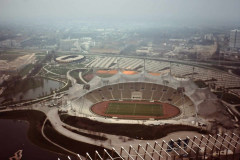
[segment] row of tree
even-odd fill
[[[36,75],[41,69],[45,63],[49,62],[53,59],[55,58],[55,51],[54,50],[50,52],[51,53],[46,54],[46,56],[41,60],[37,62],[36,63],[34,66],[33,70],[31,72],[28,76],[30,77]]]

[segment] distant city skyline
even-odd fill
[[[190,25],[219,25],[223,26],[234,25],[240,25],[240,12],[239,8],[240,4],[240,0],[194,0],[180,0],[176,1],[162,0],[88,0],[50,0],[52,1],[43,0],[39,1],[35,0],[0,0],[0,22],[28,22],[39,23],[47,21],[47,22],[68,21],[70,20],[96,22],[126,22],[155,23],[175,25],[183,24]]]

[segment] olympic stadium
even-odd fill
[[[126,125],[139,124],[147,126],[153,126],[180,125],[197,128],[201,130],[208,131],[221,128],[227,134],[226,128],[234,128],[234,124],[231,120],[231,116],[227,111],[225,107],[214,94],[210,91],[208,87],[203,88],[199,88],[193,80],[189,78],[177,77],[173,76],[170,72],[163,72],[159,74],[155,74],[144,71],[140,72],[124,71],[118,70],[117,72],[113,72],[112,76],[104,77],[95,75],[89,82],[81,86],[77,85],[79,89],[69,90],[69,96],[72,100],[67,107],[60,109],[60,111],[67,110],[68,116],[83,117],[92,120],[93,122],[119,125],[126,124]],[[214,139],[223,138],[223,141],[215,145],[217,147],[231,140],[226,136],[223,137],[219,136],[215,137],[209,134],[208,138],[200,134],[201,138],[197,138],[191,139],[187,136],[186,140],[191,141],[191,145],[187,144],[188,148],[187,150],[183,140],[180,141],[177,148],[183,150],[180,153],[174,149],[170,149],[171,153],[167,150],[174,147],[176,142],[172,139],[167,142],[163,141],[161,145],[163,153],[159,155],[155,148],[157,144],[155,140],[148,140],[146,146],[139,146],[140,141],[136,140],[128,142],[118,142],[109,144],[104,142],[98,143],[89,140],[88,143],[104,146],[104,148],[111,149],[114,155],[110,155],[111,152],[104,150],[103,156],[96,151],[95,156],[102,158],[107,155],[110,159],[114,157],[124,159],[127,157],[138,158],[149,155],[143,159],[156,159],[156,157],[166,159],[176,157],[180,157],[184,154],[190,155],[191,149],[197,146],[199,147],[203,144],[209,148],[214,148],[214,145],[209,143],[213,143]],[[209,156],[212,150],[205,150],[201,157]],[[120,145],[126,148],[127,144],[129,148],[125,150],[125,155],[123,154],[124,148],[116,150]],[[91,155],[86,154],[86,159],[91,159]],[[138,149],[131,146],[135,144],[138,145]],[[193,157],[199,157],[195,153]],[[224,157],[228,154],[224,154],[220,157]],[[238,147],[238,142],[234,144]],[[131,151],[135,151],[133,156]],[[147,150],[148,146],[152,148]],[[236,138],[231,137],[236,141]],[[217,150],[213,152],[219,152]],[[107,72],[112,72],[108,70]]]
[[[207,124],[213,119],[215,119],[220,122],[225,126],[231,125],[231,121],[228,121],[228,117],[223,118],[223,115],[226,115],[224,107],[218,100],[218,98],[206,88],[199,88],[193,81],[188,78],[179,78],[172,76],[168,73],[157,75],[153,75],[149,73],[143,72],[134,75],[124,74],[120,71],[111,77],[103,78],[96,76],[87,84],[85,85],[83,89],[71,94],[79,96],[76,100],[72,101],[69,110],[69,114],[75,114],[78,116],[82,116],[102,122],[121,123],[131,123],[138,124],[140,120],[148,124],[170,123],[179,124],[196,125],[196,123]],[[158,103],[167,104],[167,106],[163,108],[165,113],[163,116],[145,115],[141,112],[139,116],[132,113],[124,113],[126,116],[120,116],[117,112],[111,115],[103,114],[106,112],[100,110],[104,109],[104,104],[102,107],[102,102],[112,102],[116,103],[116,101],[130,103],[144,103],[148,102],[149,105]],[[148,112],[146,108],[143,112]],[[161,118],[161,122],[157,120]],[[150,111],[153,108],[149,107]],[[173,115],[170,114],[174,111]]]

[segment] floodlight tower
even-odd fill
[[[145,61],[146,61],[144,57],[144,70],[143,70],[145,74],[146,69],[145,66]]]
[[[121,60],[117,59],[117,68],[118,72],[120,72],[119,63],[119,61]]]
[[[145,81],[145,75],[146,71],[145,62],[146,61],[144,57],[143,62],[143,72],[141,74],[141,81]]]
[[[80,112],[81,114],[84,106],[85,101],[85,97],[87,90],[91,89],[90,88],[88,84],[88,86],[86,85],[84,85],[83,88],[83,93],[84,91],[82,98],[82,104],[80,108]]]
[[[170,75],[172,75],[172,71],[171,73],[172,69],[172,64],[170,60],[169,64],[170,62]]]
[[[182,82],[183,78],[181,76],[180,81],[180,93],[183,106],[183,117],[185,117],[185,102],[184,93],[185,89],[182,84]]]
[[[185,99],[183,91],[182,90],[181,97],[182,95],[183,108],[183,116],[185,119],[185,114],[186,116],[185,111]]]
[[[82,112],[84,104],[85,96],[85,92],[84,95],[82,97],[82,104],[80,108],[80,111],[79,111],[82,115]]]
[[[64,96],[62,96],[60,100],[60,105],[62,108],[63,104],[63,100]]]
[[[192,72],[192,81],[193,79],[194,71],[195,69],[193,65]]]
[[[72,111],[74,111],[73,108],[72,103],[69,104]]]

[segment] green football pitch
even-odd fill
[[[130,103],[109,103],[106,112],[105,110],[105,114],[125,115],[129,115],[144,116],[162,116],[163,114],[163,109],[162,104],[148,104]]]

